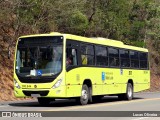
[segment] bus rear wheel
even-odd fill
[[[86,105],[88,103],[90,94],[88,86],[87,86],[85,83],[82,87],[81,95],[79,101],[81,105]]]
[[[133,87],[131,83],[128,83],[127,85],[127,89],[126,93],[123,94],[119,94],[118,97],[119,99],[124,100],[132,100],[133,98]]]
[[[133,87],[131,83],[128,83],[127,86],[127,91],[125,95],[125,100],[132,100],[133,98]]]

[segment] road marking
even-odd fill
[[[142,120],[150,118],[148,117],[140,117],[142,118],[131,119],[134,120]]]
[[[106,103],[91,104],[89,104],[85,106],[72,106],[60,108],[55,109],[57,108],[46,110],[38,110],[41,111],[64,111],[68,110],[66,111],[70,110],[81,109],[92,108],[104,106],[110,106],[124,104],[134,103],[147,101],[160,100],[160,98],[151,98],[153,99],[149,98],[151,99],[143,99],[139,100],[125,101],[114,102]]]
[[[10,105],[2,105],[4,106],[0,106],[1,107],[8,107]]]

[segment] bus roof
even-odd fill
[[[116,40],[115,40],[104,38],[99,37],[95,38],[91,38],[85,37],[80,36],[71,34],[64,34],[57,32],[52,32],[49,34],[39,34],[29,35],[18,37],[21,38],[33,37],[44,36],[60,36],[60,35],[64,36],[68,39],[72,39],[73,40],[85,42],[89,43],[93,43],[96,44],[109,46],[121,48],[134,50],[139,51],[147,52],[149,51],[145,48],[138,47],[127,45],[126,46],[123,42]]]

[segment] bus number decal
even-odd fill
[[[31,85],[22,85],[22,88],[31,88]]]

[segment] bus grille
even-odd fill
[[[20,82],[25,83],[48,83],[54,81],[55,78],[49,78],[47,79],[48,78],[43,78],[43,79],[36,77],[38,78],[33,78],[29,77],[29,78],[22,77],[18,77],[20,81]]]
[[[40,96],[47,96],[49,92],[50,91],[23,91],[23,93],[27,96],[31,96],[31,94],[40,94]]]

